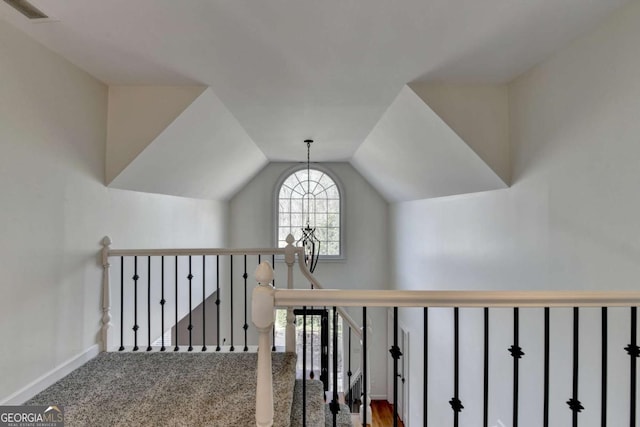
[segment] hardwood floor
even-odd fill
[[[371,405],[372,407],[372,423],[366,425],[369,427],[389,427],[393,426],[393,407],[388,401],[384,400],[373,400]],[[359,417],[354,415],[353,420],[353,426],[359,426]],[[403,424],[401,420],[398,420],[398,426],[403,427]]]

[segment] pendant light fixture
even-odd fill
[[[305,263],[308,267],[309,271],[313,273],[316,267],[319,258],[320,250],[320,241],[315,234],[316,228],[311,226],[311,200],[312,196],[311,191],[310,160],[310,147],[314,141],[309,139],[304,141],[307,146],[307,191],[305,195],[306,199],[306,226],[302,228],[302,237],[296,242],[304,248]],[[305,207],[304,196],[303,198],[303,215]]]

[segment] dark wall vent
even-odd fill
[[[25,0],[3,0],[8,4],[18,11],[31,20],[38,19],[44,19],[49,17],[42,12],[32,4]]]

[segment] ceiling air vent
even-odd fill
[[[46,15],[33,5],[25,0],[3,0],[8,4],[14,8],[25,16],[30,20],[41,19],[45,19],[49,17]]]

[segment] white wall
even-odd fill
[[[325,288],[344,289],[384,289],[388,286],[389,274],[388,232],[388,205],[349,163],[323,163],[322,165],[334,173],[343,185],[345,203],[343,220],[346,257],[345,261],[319,263],[315,275]],[[253,180],[230,201],[230,232],[229,236],[231,247],[270,247],[274,245],[274,193],[276,183],[282,174],[299,164],[291,163],[271,163],[260,172]],[[372,372],[386,372],[386,360],[388,353],[386,346],[386,313],[381,310],[370,309],[375,337],[372,350]],[[386,378],[381,374],[372,380],[372,395],[382,397],[386,396]],[[299,274],[295,275],[296,288],[308,286]],[[360,320],[362,316],[361,310],[354,310],[354,318]],[[285,285],[286,276],[275,277],[281,285]]]
[[[0,401],[4,401],[15,392],[96,344],[100,326],[101,310],[100,292],[101,270],[98,256],[101,237],[111,235],[115,247],[221,246],[225,245],[226,204],[218,202],[152,195],[107,189],[104,185],[105,151],[107,108],[107,88],[65,60],[45,49],[0,20],[0,141],[0,237],[0,338]]]
[[[478,156],[482,158],[505,183],[510,183],[511,177],[509,151],[509,128],[508,85],[483,85],[432,83],[419,82],[410,85],[411,89],[428,104],[431,109],[466,142]]]
[[[640,185],[639,161],[640,61],[637,48],[640,37],[640,3],[632,2],[604,22],[596,31],[584,36],[511,84],[509,91],[513,176],[510,189],[478,194],[401,203],[392,206],[391,218],[394,254],[392,283],[399,289],[637,289],[640,272],[640,200],[637,196]],[[522,323],[525,353],[520,372],[534,372],[536,377],[521,384],[521,418],[528,426],[541,424],[541,312],[526,311]],[[450,333],[451,313],[434,310],[432,337],[439,353],[434,353],[430,389],[433,405],[431,422],[452,419],[448,401],[451,397]],[[581,416],[581,426],[599,425],[599,382],[588,388],[589,382],[599,379],[599,327],[597,313],[585,312],[582,327],[581,400],[587,409]],[[629,341],[628,311],[616,312],[610,329],[614,335],[610,365],[610,391],[621,399],[610,398],[610,425],[628,424],[628,357],[621,348]],[[511,339],[510,313],[496,312],[494,321],[507,327],[494,329],[497,351],[494,356],[492,383],[493,398],[489,423],[511,425],[510,394],[510,357],[505,353]],[[411,365],[416,367],[411,385],[411,425],[422,425],[422,313],[406,309],[401,322],[412,331]],[[552,371],[551,419],[554,425],[569,425],[570,412],[565,403],[570,396],[570,362],[555,360]],[[552,347],[556,358],[570,355],[570,312],[557,312],[553,327]],[[482,344],[466,346],[462,386],[481,392],[474,356]],[[476,425],[481,403],[467,397],[460,425]],[[474,330],[479,322],[466,318],[466,329]]]
[[[105,180],[108,185],[192,103],[207,87],[200,86],[111,86],[108,89],[108,109]]]

